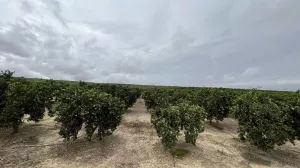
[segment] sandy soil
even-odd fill
[[[225,168],[230,167],[278,167],[282,168],[295,167],[300,167],[300,144],[298,141],[295,147],[289,143],[280,147],[269,153],[265,153],[255,149],[242,142],[240,142],[236,133],[237,125],[236,121],[227,118],[224,122],[211,126],[206,124],[205,132],[198,137],[196,147],[184,143],[184,138],[182,135],[176,148],[183,148],[190,151],[187,155],[182,158],[173,158],[169,152],[165,150],[150,123],[150,116],[145,107],[143,100],[139,99],[133,107],[128,110],[124,116],[122,123],[114,133],[110,136],[105,138],[101,141],[94,140],[90,142],[85,141],[84,132],[81,131],[78,140],[73,142],[63,142],[63,139],[59,137],[58,132],[59,127],[54,123],[53,118],[45,117],[41,123],[25,123],[20,129],[20,133],[10,137],[11,130],[0,130],[0,168],[13,167],[36,167],[40,168],[47,167],[59,167],[63,168],[86,167],[93,167],[136,168],[140,167],[151,168],[165,168],[172,167],[191,168],[210,167],[214,168],[219,167]]]

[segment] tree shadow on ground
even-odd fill
[[[18,133],[12,134],[12,130],[11,128],[1,129],[0,132],[0,140],[1,144],[0,145],[2,145],[6,147],[9,147],[13,145],[19,145],[17,144],[28,145],[33,145],[38,143],[39,141],[39,137],[49,134],[49,131],[53,130],[54,131],[58,130],[60,128],[55,127],[54,125],[49,128],[46,128],[43,124],[39,123],[26,123],[21,126],[20,125],[19,131]]]
[[[226,126],[225,124],[224,126],[224,124],[220,122],[215,122],[214,120],[211,124],[209,121],[205,121],[205,127],[207,128],[211,128],[219,130],[224,130]]]
[[[271,161],[268,160],[264,158],[264,156],[259,155],[256,153],[252,153],[245,152],[240,155],[244,158],[244,159],[248,161],[248,163],[254,163],[260,165],[266,166],[270,166],[271,165]]]
[[[279,164],[281,166],[291,166],[296,167],[300,165],[300,156],[298,151],[294,151],[290,149],[284,148],[283,149],[279,148],[278,147],[273,150],[269,152],[264,152],[258,149],[254,146],[248,145],[247,146],[245,141],[244,144],[237,147],[237,148],[240,152],[242,157],[250,163],[254,163],[258,165],[269,166],[273,163]]]
[[[79,139],[75,141],[66,142],[56,146],[51,147],[50,152],[50,154],[49,154],[51,158],[57,158],[65,160],[75,161],[79,162],[88,163],[99,162],[99,160],[103,160],[103,161],[117,153],[122,150],[124,150],[126,139],[123,138],[117,135],[112,135],[108,136],[103,139],[99,141],[98,140],[86,141],[86,139],[85,138]]]
[[[270,155],[273,159],[278,161],[286,165],[296,166],[294,167],[296,167],[300,165],[300,152],[292,149],[284,149],[278,148],[273,151],[270,152]]]

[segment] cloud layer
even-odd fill
[[[213,0],[209,1],[199,0],[191,0],[187,1],[175,0],[154,1],[150,0],[126,1],[106,0],[0,0],[0,70],[8,69],[16,71],[17,76],[100,82],[110,82],[165,85],[230,87],[247,88],[260,86],[264,89],[295,90],[300,88],[300,1],[292,0],[263,0],[259,1],[247,0]]]

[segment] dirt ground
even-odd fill
[[[118,168],[166,168],[170,167],[187,168],[197,168],[206,167],[219,168],[236,167],[240,168],[247,167],[278,167],[283,168],[296,167],[300,167],[300,144],[298,141],[295,146],[289,143],[280,147],[269,153],[265,153],[247,145],[239,140],[236,132],[237,124],[233,119],[227,119],[223,122],[212,126],[206,124],[205,131],[199,135],[196,146],[189,145],[184,143],[184,137],[180,136],[179,144],[175,147],[189,150],[188,154],[181,158],[174,158],[168,151],[164,149],[160,141],[150,123],[150,116],[145,107],[143,99],[139,99],[134,106],[125,113],[122,123],[112,135],[105,138],[101,141],[94,140],[90,142],[85,141],[84,135],[84,131],[81,131],[78,140],[73,142],[63,142],[63,140],[58,134],[59,127],[55,123],[52,118],[46,117],[39,123],[27,123],[23,124],[18,134],[11,136],[11,130],[0,130],[0,168],[16,167],[23,168],[27,167],[48,168],[52,167],[67,168],[111,167]]]

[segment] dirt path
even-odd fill
[[[20,129],[20,133],[13,136],[8,136],[11,130],[0,130],[0,167],[38,167],[54,167],[66,168],[83,167],[103,167],[126,168],[163,168],[176,167],[181,168],[220,167],[224,168],[235,167],[241,168],[246,167],[300,167],[300,145],[298,142],[295,147],[289,143],[277,148],[269,154],[259,151],[252,147],[249,154],[249,149],[247,145],[239,141],[236,134],[237,124],[233,119],[227,119],[218,125],[213,127],[207,124],[204,131],[197,139],[196,147],[184,143],[184,137],[180,135],[180,139],[177,148],[183,148],[191,151],[184,157],[174,159],[168,151],[164,150],[159,138],[157,136],[155,130],[151,127],[150,116],[145,107],[143,99],[139,99],[132,108],[125,113],[121,125],[114,131],[113,135],[106,137],[101,141],[94,140],[91,142],[86,142],[84,136],[84,131],[80,132],[78,141],[72,142],[63,142],[63,140],[58,134],[59,127],[54,123],[53,118],[45,117],[41,123],[25,123]],[[57,145],[42,146],[46,144],[59,144]],[[35,147],[27,147],[32,144]]]

